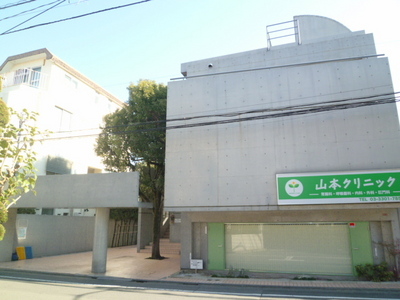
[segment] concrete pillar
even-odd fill
[[[105,273],[106,271],[107,256],[108,242],[108,232],[110,208],[96,208],[95,224],[94,241],[93,246],[92,269],[92,273]]]
[[[184,269],[189,269],[190,267],[190,257],[192,253],[192,242],[193,238],[192,233],[192,221],[190,217],[189,213],[181,213],[181,268]]]
[[[139,207],[138,221],[137,242],[137,251],[139,254],[140,250],[140,249],[144,249],[146,245],[147,245],[152,241],[153,223],[153,218],[152,209],[147,208]]]

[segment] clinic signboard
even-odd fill
[[[308,173],[286,174],[276,174],[278,201],[278,205],[326,204],[355,203],[371,203],[394,202],[400,202],[400,170],[387,170],[383,171],[338,172],[326,173]]]

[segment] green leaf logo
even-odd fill
[[[285,188],[287,194],[292,197],[296,197],[300,195],[303,191],[303,186],[301,182],[299,180],[295,179],[291,179],[286,183]]]

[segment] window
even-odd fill
[[[52,208],[43,208],[42,211],[42,215],[54,215],[54,209]]]
[[[55,125],[55,129],[58,131],[68,131],[71,129],[72,119],[72,113],[68,111],[56,106],[55,109],[55,119],[57,123]]]
[[[38,88],[40,84],[41,71],[41,67],[36,67],[38,68],[33,68],[31,71],[30,82],[30,86]]]
[[[70,89],[75,90],[76,88],[77,90],[78,84],[77,80],[76,80],[70,76],[69,75],[65,75],[65,78],[67,82],[67,88]]]
[[[19,69],[15,71],[14,78],[14,85],[22,84],[26,84],[32,87],[36,87],[37,89],[40,85],[41,73],[41,67],[36,67],[38,68],[28,69]]]
[[[29,69],[18,69],[20,70],[16,70],[14,76],[14,84],[18,84],[27,83],[28,81],[29,73]]]

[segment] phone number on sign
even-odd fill
[[[388,197],[366,197],[360,198],[360,201],[367,202],[371,202],[388,201],[400,201],[400,196],[390,196]]]

